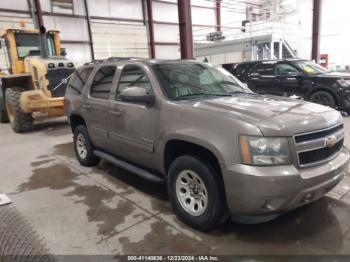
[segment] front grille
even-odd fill
[[[63,97],[65,94],[66,89],[68,81],[68,77],[76,70],[74,69],[63,68],[61,69],[48,70],[47,74],[47,78],[49,82],[49,88],[53,97]],[[67,79],[66,83],[65,83],[61,81],[65,79]]]
[[[322,161],[329,158],[340,151],[343,147],[344,139],[340,140],[342,141],[337,142],[334,146],[330,148],[326,147],[323,148],[310,151],[299,153],[299,159],[300,165],[307,165],[313,163]]]
[[[331,135],[336,132],[344,128],[344,126],[342,123],[341,125],[334,127],[333,128],[313,133],[299,135],[295,136],[295,142],[298,143],[304,142],[310,140],[316,139],[324,137]]]
[[[342,124],[327,129],[295,135],[294,138],[296,151],[297,153],[298,163],[301,167],[310,165],[326,161],[330,159],[334,156],[339,152],[340,152],[344,144],[344,128],[343,124]]]

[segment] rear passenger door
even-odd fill
[[[116,65],[104,65],[99,67],[96,72],[91,83],[90,88],[88,91],[87,97],[82,107],[83,116],[87,121],[88,128],[89,134],[93,142],[96,147],[105,148],[108,144],[108,131],[110,127],[109,113],[110,109],[110,101],[111,91],[113,86],[116,70]]]
[[[271,62],[267,62],[265,63],[261,63],[257,65],[249,72],[248,77],[248,87],[255,92],[262,94],[271,94],[276,95],[280,94],[280,91],[276,85],[275,70],[275,63]]]
[[[144,65],[129,64],[122,67],[114,98],[112,102],[111,111],[111,125],[110,138],[112,149],[114,154],[133,162],[149,167],[154,167],[155,156],[154,152],[155,146],[158,136],[159,109],[156,102],[153,106],[149,107],[143,104],[121,101],[119,96],[122,90],[132,87],[137,87],[146,89],[150,93],[154,93],[150,79],[150,75],[148,74]]]

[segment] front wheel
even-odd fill
[[[94,154],[94,148],[90,139],[86,126],[80,125],[74,129],[74,147],[77,159],[83,166],[93,166],[98,164],[99,160]]]
[[[311,95],[309,99],[309,101],[315,103],[334,108],[336,107],[336,103],[335,99],[332,94],[326,91],[317,91]]]
[[[9,121],[9,120],[6,107],[6,103],[4,90],[3,90],[0,85],[0,123],[8,123]]]
[[[210,167],[196,157],[185,155],[174,160],[169,169],[167,183],[169,195],[171,201],[176,215],[188,225],[201,231],[209,231],[217,225],[223,215],[224,207],[224,203],[223,190],[220,190],[220,185],[221,177]]]
[[[33,124],[34,120],[31,113],[27,113],[23,112],[23,111],[20,104],[20,98],[23,91],[23,89],[14,87],[11,87],[6,89],[6,105],[8,116],[9,119],[13,129],[16,133],[21,133],[31,131],[33,128]]]

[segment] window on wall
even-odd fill
[[[51,0],[52,12],[57,13],[73,14],[74,13],[74,9],[73,0]]]

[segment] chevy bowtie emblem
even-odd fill
[[[337,143],[337,139],[336,136],[332,135],[333,136],[330,136],[326,138],[325,139],[325,147],[331,148],[332,147]]]

